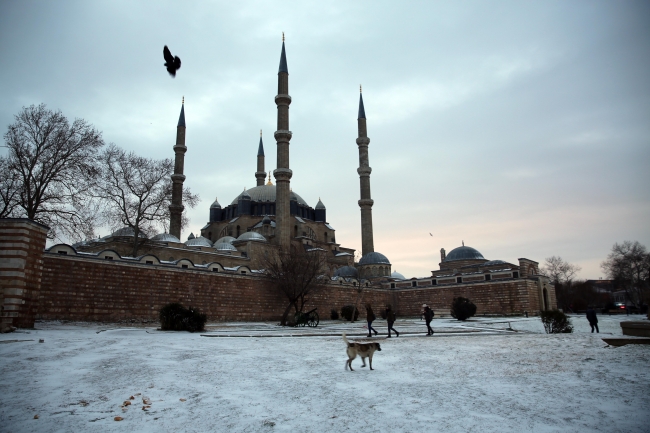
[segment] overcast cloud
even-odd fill
[[[209,218],[209,206],[217,196],[224,207],[245,188],[254,187],[259,129],[264,131],[267,172],[275,167],[276,92],[282,30],[285,34],[290,79],[292,188],[314,207],[320,196],[342,246],[361,249],[360,230],[357,130],[358,88],[363,85],[369,137],[375,249],[390,258],[394,269],[408,277],[423,277],[438,268],[440,248],[453,249],[464,241],[488,258],[513,261],[522,256],[541,262],[555,254],[583,267],[580,278],[601,277],[600,264],[616,241],[637,240],[650,248],[650,3],[645,1],[497,2],[320,2],[0,1],[1,94],[0,125],[4,132],[22,106],[44,103],[71,118],[82,117],[101,129],[105,140],[148,157],[173,157],[176,126],[183,95],[187,125],[186,184],[203,199],[188,215],[192,225],[182,234],[197,233]],[[162,48],[166,43],[183,62],[175,80],[163,68]]]

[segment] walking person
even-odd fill
[[[367,303],[365,307],[366,309],[367,320],[368,328],[368,337],[372,337],[372,332],[374,332],[375,336],[379,334],[378,333],[372,326],[372,322],[376,319],[376,317],[371,307],[371,303]]]
[[[424,317],[426,322],[427,330],[427,335],[433,335],[434,333],[433,329],[431,328],[430,324],[434,316],[434,313],[432,309],[431,309],[427,304],[424,309]]]
[[[388,338],[391,338],[391,330],[395,332],[397,338],[398,336],[399,338],[399,332],[393,328],[393,325],[396,319],[396,315],[392,308],[390,304],[388,304],[387,303],[385,313],[386,311],[386,317],[388,328]]]
[[[599,333],[598,322],[595,310],[591,307],[589,307],[586,313],[587,320],[588,320],[591,327],[591,333],[593,333],[595,328],[597,333]]]

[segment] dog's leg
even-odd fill
[[[372,359],[373,355],[372,352],[369,356],[369,364],[370,370],[373,370],[372,365]]]
[[[366,367],[365,357],[361,357],[363,364],[361,367],[364,368],[362,367]]]

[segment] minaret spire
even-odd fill
[[[185,143],[186,128],[184,110],[184,98],[183,96],[181,110],[177,127],[177,131],[176,144],[173,148],[175,153],[175,160],[174,173],[171,177],[172,181],[172,202],[169,207],[170,211],[170,234],[179,239],[181,238],[181,221],[184,208],[182,201],[183,183],[185,179],[184,173],[184,156],[187,150]]]
[[[358,118],[358,137],[356,141],[359,151],[359,167],[357,171],[360,177],[360,199],[358,203],[360,207],[361,215],[362,253],[362,257],[374,251],[372,216],[372,207],[375,202],[371,199],[370,182],[370,175],[372,170],[369,164],[368,146],[371,140],[367,137],[366,118],[362,95],[360,85],[360,94]]]
[[[280,63],[278,75],[278,93],[274,99],[277,106],[277,130],[274,135],[277,143],[277,167],[274,173],[276,181],[276,238],[282,250],[288,253],[291,241],[290,208],[290,180],[292,176],[292,172],[289,167],[289,144],[292,134],[289,128],[289,106],[291,102],[288,86],[288,72],[283,32],[283,39]]]
[[[265,165],[265,158],[262,137],[262,130],[260,130],[260,138],[257,156],[257,170],[255,174],[256,180],[257,181],[256,186],[260,186],[264,185],[264,181],[266,176]]]

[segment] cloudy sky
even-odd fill
[[[399,2],[395,1],[337,2],[8,1],[0,0],[0,95],[0,126],[4,132],[22,106],[44,103],[71,118],[82,117],[102,131],[105,140],[145,156],[160,158],[173,157],[176,126],[183,95],[187,124],[186,185],[201,196],[201,203],[188,214],[192,223],[182,236],[198,232],[208,219],[208,207],[217,196],[222,206],[255,183],[256,157],[260,128],[264,131],[267,171],[275,168],[275,145],[277,74],[283,30],[290,76],[292,188],[313,207],[321,197],[341,245],[360,250],[358,151],[355,141],[359,85],[363,85],[369,137],[375,249],[390,258],[394,269],[409,277],[422,277],[438,267],[441,247],[449,251],[464,242],[488,258],[514,261],[523,256],[540,262],[554,254],[582,267],[581,278],[602,277],[599,265],[616,241],[637,240],[650,248],[650,3],[642,1],[501,2]],[[175,80],[163,68],[162,48],[166,43],[183,62]]]

